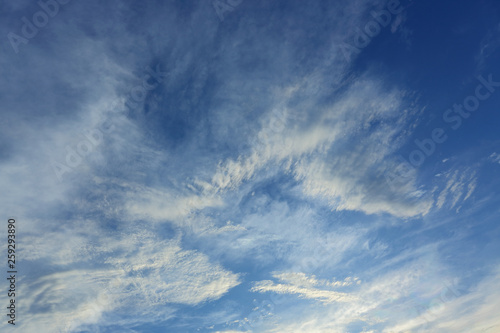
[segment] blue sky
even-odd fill
[[[0,174],[3,253],[7,253],[7,219],[17,219],[17,314],[15,328],[2,313],[1,332],[343,332],[499,332],[500,266],[499,224],[500,118],[500,5],[496,0],[464,1],[359,0],[341,1],[154,1],[110,0],[106,1],[6,0],[0,4]],[[7,282],[3,280],[0,304],[8,305]]]

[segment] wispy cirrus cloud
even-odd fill
[[[22,303],[19,310],[29,313],[24,326],[28,331],[34,327],[38,327],[44,331],[55,331],[59,329],[73,331],[94,325],[103,326],[121,324],[125,326],[139,322],[161,322],[173,317],[179,305],[196,305],[219,298],[241,282],[239,275],[226,270],[202,253],[182,249],[177,238],[167,241],[158,239],[152,233],[137,230],[114,238],[109,232],[88,234],[97,225],[88,220],[87,223],[73,228],[73,232],[78,231],[81,236],[69,234],[59,239],[57,248],[38,241],[35,235],[26,234],[27,241],[33,240],[33,246],[27,246],[22,253],[34,265],[53,267],[57,265],[61,269],[44,269],[40,271],[41,275],[26,279],[26,289],[31,296]],[[132,318],[128,311],[132,308],[141,308]],[[51,313],[53,320],[45,320],[47,311]],[[97,261],[101,263],[98,267],[92,264]],[[108,322],[111,317],[115,318],[112,322]]]
[[[454,208],[459,202],[459,201],[464,202],[471,196],[475,189],[477,185],[477,178],[475,172],[470,172],[465,171],[460,174],[458,169],[451,173],[451,171],[444,175],[447,181],[445,188],[441,190],[437,198],[436,205],[438,208],[442,208],[445,203],[449,199],[448,203],[450,208]]]
[[[370,12],[385,7],[386,1],[357,0],[329,3],[246,1],[221,24],[210,2],[193,3],[152,1],[143,3],[115,0],[103,3],[93,1],[73,2],[18,54],[0,53],[1,88],[0,163],[1,210],[19,216],[24,295],[19,310],[25,315],[18,328],[28,331],[139,331],[143,330],[218,331],[228,322],[252,323],[244,314],[257,308],[267,314],[267,308],[251,303],[273,295],[285,295],[290,304],[276,304],[272,321],[253,328],[255,332],[311,332],[382,331],[389,327],[420,328],[419,314],[412,313],[415,300],[427,302],[441,292],[440,281],[464,274],[445,265],[445,249],[451,242],[473,236],[470,221],[461,220],[468,228],[440,230],[436,235],[424,231],[437,220],[435,214],[455,209],[449,220],[460,217],[467,204],[484,203],[478,164],[452,170],[439,166],[441,176],[426,182],[423,170],[411,170],[399,186],[389,186],[383,174],[398,167],[397,156],[428,111],[409,86],[375,70],[376,62],[359,69],[355,58],[348,62],[339,48],[340,41],[372,18]],[[472,331],[475,321],[461,307],[482,319],[481,329],[495,329],[494,300],[485,290],[495,287],[491,277],[473,291],[445,304],[430,328],[462,329],[452,323],[453,316],[464,318],[458,323]],[[87,155],[59,179],[52,162],[67,164],[68,148],[77,152],[88,131],[109,129]],[[0,7],[15,14],[1,17],[0,31],[4,37],[36,3],[6,1]],[[158,65],[169,74],[155,89],[146,89],[131,109],[131,92],[144,82],[146,68]],[[479,59],[489,59],[497,45],[494,33],[482,42]],[[409,28],[413,21],[410,13],[392,18],[393,29]],[[362,53],[374,52],[386,35],[382,31]],[[498,154],[490,155],[490,162],[498,163]],[[451,247],[459,254],[462,246]]]
[[[403,331],[418,330],[422,329],[429,330],[441,330],[459,332],[495,332],[500,326],[500,321],[495,314],[495,309],[499,307],[497,282],[499,277],[497,268],[492,274],[473,287],[470,293],[452,299],[445,303],[441,302],[437,302],[422,315],[399,323],[393,326],[387,327],[383,332]]]
[[[312,276],[308,276],[303,273],[274,273],[273,277],[283,283],[277,283],[267,280],[256,282],[251,291],[264,293],[267,292],[273,292],[281,294],[298,294],[300,298],[310,299],[314,299],[324,303],[343,302],[353,301],[353,296],[347,293],[330,290],[327,288],[331,288],[349,285],[352,283],[351,280],[355,283],[359,282],[358,278],[347,278],[342,282],[337,281],[319,280],[313,275]]]

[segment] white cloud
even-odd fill
[[[346,225],[331,229],[327,222],[321,220],[316,214],[314,207],[309,207],[305,205],[298,206],[288,202],[274,200],[264,193],[249,195],[244,204],[240,205],[235,214],[235,220],[240,221],[230,229],[234,229],[223,233],[216,230],[224,230],[227,224],[218,224],[219,229],[211,228],[211,223],[217,222],[206,218],[201,214],[186,222],[191,226],[201,225],[198,229],[200,241],[212,256],[226,258],[232,261],[243,261],[252,262],[258,265],[271,264],[277,260],[287,262],[296,271],[310,273],[319,268],[332,268],[345,258],[346,253],[357,250],[365,243],[369,228],[353,228],[339,213],[332,213],[332,219]]]
[[[267,280],[256,282],[250,291],[263,293],[266,292],[273,292],[281,294],[297,294],[306,299],[314,299],[327,304],[335,302],[346,302],[353,301],[355,297],[347,293],[324,289],[330,287],[337,287],[342,284],[338,284],[337,281],[318,281],[314,275],[309,277],[302,273],[283,273],[279,274],[275,273],[273,277],[286,283],[274,283],[273,281]],[[348,283],[351,279],[347,279],[344,281]],[[322,289],[316,288],[316,286],[324,287]]]
[[[500,165],[500,154],[499,154],[495,152],[496,153],[492,153],[489,157],[490,161],[494,162],[495,163],[499,163]]]
[[[30,41],[21,59],[27,68],[13,70],[9,56],[2,52],[0,60],[9,81],[2,84],[5,113],[0,129],[10,145],[0,163],[3,211],[18,215],[22,232],[20,255],[29,271],[22,278],[24,298],[20,304],[24,331],[54,332],[59,329],[90,331],[114,322],[124,331],[142,321],[159,322],[178,316],[179,305],[196,306],[222,297],[241,282],[240,275],[225,269],[218,261],[219,256],[259,267],[279,262],[298,273],[276,273],[273,281],[256,282],[253,291],[296,295],[327,307],[328,311],[293,313],[280,332],[334,332],[357,320],[376,321],[370,313],[401,297],[421,277],[419,268],[393,271],[361,285],[355,277],[342,280],[320,279],[310,273],[320,268],[327,270],[339,264],[357,249],[384,251],[388,247],[376,241],[365,247],[373,227],[345,227],[353,221],[338,221],[341,210],[409,217],[428,214],[433,200],[416,183],[416,172],[401,187],[389,189],[382,174],[397,164],[390,158],[410,133],[405,130],[414,111],[405,92],[385,87],[380,79],[348,76],[348,65],[339,52],[326,55],[319,66],[308,64],[295,74],[287,57],[295,56],[295,33],[264,40],[252,20],[243,18],[217,52],[221,63],[205,63],[206,48],[222,30],[199,19],[209,4],[200,4],[191,21],[206,28],[193,39],[165,35],[163,31],[181,31],[185,24],[175,10],[154,11],[166,26],[153,26],[166,37],[154,42],[153,52],[147,29],[137,24],[138,34],[130,33],[130,25],[111,18],[87,31],[79,31],[85,2],[67,8],[70,14],[51,21],[51,42]],[[148,104],[150,113],[112,113],[118,103],[123,109],[124,97],[137,82],[135,70],[140,71],[152,57],[163,57],[167,48],[174,78],[158,88],[163,92]],[[85,160],[59,183],[49,162],[65,160],[67,145],[74,147],[83,139],[80,131],[94,128],[109,118],[116,128]],[[290,201],[260,194],[249,204],[255,211],[239,212],[240,200],[260,182],[278,175],[289,174],[295,178]],[[475,176],[449,173],[445,189],[438,194],[437,207],[455,207],[473,195],[477,181]],[[155,118],[169,104],[195,129],[177,142],[158,142],[165,128],[147,126],[162,122]],[[379,1],[350,1],[345,10],[330,9],[336,30],[330,39],[336,42],[363,19],[359,12]],[[256,55],[269,61],[262,71],[254,68],[242,73],[242,40],[261,46]],[[113,1],[92,14],[129,15],[134,10]],[[172,226],[177,235],[199,244],[200,250],[186,250],[178,238],[172,239],[161,232]],[[323,199],[334,211],[325,222],[314,213],[316,207],[303,208],[308,201],[322,207]],[[205,85],[216,82],[214,95],[196,104],[208,90]],[[445,313],[439,327],[452,327],[452,317]],[[493,313],[489,304],[476,312],[479,317]],[[241,142],[251,145],[247,152],[231,150]],[[163,101],[179,93],[181,101]],[[201,105],[209,109],[197,114],[194,110]],[[500,162],[500,157],[494,152],[492,162]],[[186,85],[188,72],[196,72]],[[230,151],[219,153],[227,143]],[[106,37],[93,37],[106,30]],[[108,49],[128,56],[119,57]],[[131,53],[131,45],[141,51]],[[281,90],[282,82],[292,82]],[[336,308],[338,301],[345,309]],[[346,287],[349,292],[335,290]]]
[[[365,280],[360,284],[348,286],[348,297],[344,298],[342,302],[336,302],[340,296],[327,293],[328,288],[321,288],[322,292],[318,292],[318,288],[310,286],[318,283],[312,276],[286,274],[287,278],[292,276],[298,281],[298,285],[292,284],[278,284],[271,281],[265,281],[255,286],[255,291],[267,291],[277,293],[297,294],[305,297],[324,301],[316,305],[296,305],[275,304],[275,316],[280,319],[277,323],[269,322],[259,327],[259,331],[272,332],[345,332],[353,328],[349,325],[363,323],[364,331],[383,329],[401,321],[416,317],[412,300],[415,295],[426,298],[432,298],[435,294],[439,295],[444,286],[442,282],[448,280],[441,267],[432,256],[434,249],[429,248],[414,260],[404,260],[403,264],[395,262],[379,270],[368,272],[372,277]]]
[[[164,190],[160,190],[149,188],[142,188],[127,193],[128,198],[125,207],[127,215],[140,219],[145,218],[157,221],[180,221],[194,211],[200,210],[207,207],[218,207],[222,206],[223,202],[219,197],[212,197],[186,194],[179,196]]]
[[[476,62],[477,72],[482,72],[487,64],[487,62],[494,53],[500,46],[500,25],[498,25],[489,31],[488,31],[481,41],[476,57]]]
[[[226,270],[200,252],[183,250],[178,239],[162,240],[150,232],[137,227],[120,234],[99,231],[99,225],[92,220],[81,223],[66,221],[73,224],[70,232],[46,234],[54,242],[40,241],[31,235],[26,238],[28,242],[22,252],[30,266],[47,267],[23,282],[25,292],[28,296],[20,305],[19,312],[29,313],[29,317],[18,326],[28,332],[37,327],[42,332],[53,332],[63,328],[73,331],[94,325],[103,326],[110,324],[110,316],[115,316],[113,322],[124,326],[136,324],[140,322],[156,322],[165,321],[174,316],[179,304],[196,305],[220,298],[232,288],[240,283],[239,275]],[[51,319],[47,319],[47,311],[51,314]],[[55,267],[67,267],[56,271]],[[134,315],[128,314],[133,309]]]
[[[292,285],[280,284],[276,284],[271,281],[267,280],[258,282],[252,289],[252,291],[259,292],[273,292],[281,294],[298,294],[302,298],[318,300],[325,303],[342,302],[346,302],[352,300],[353,297],[351,295],[344,293],[321,289],[300,287]]]
[[[443,190],[439,194],[435,205],[439,208],[443,207],[447,199],[450,199],[449,206],[450,208],[454,208],[459,202],[461,198],[461,202],[466,201],[472,194],[476,187],[477,183],[477,178],[475,172],[471,172],[467,170],[460,173],[459,170],[455,170],[454,172],[450,171],[444,174],[447,181],[446,185]]]
[[[163,241],[152,238],[143,240],[135,239],[126,239],[122,245],[121,252],[126,252],[118,257],[111,256],[105,261],[130,273],[138,276],[130,281],[137,285],[137,295],[148,295],[157,304],[174,303],[193,305],[206,301],[218,299],[230,289],[240,283],[238,275],[232,273],[225,270],[219,265],[210,263],[208,257],[196,251],[185,251],[180,248],[177,241]]]
[[[354,84],[332,105],[306,115],[305,125],[293,120],[289,115],[299,113],[299,110],[286,110],[282,115],[283,130],[270,129],[270,124],[263,124],[261,139],[254,143],[253,150],[247,155],[240,155],[237,160],[230,159],[221,163],[210,183],[199,181],[206,193],[217,193],[238,187],[244,182],[256,176],[257,172],[270,165],[282,165],[284,171],[291,171],[303,185],[304,194],[314,197],[325,197],[336,210],[358,210],[370,214],[386,212],[397,216],[408,217],[428,213],[433,201],[415,188],[414,175],[402,187],[390,188],[383,174],[397,165],[391,159],[391,155],[403,141],[399,132],[407,119],[414,111],[404,107],[403,93],[396,91],[384,91],[377,82],[365,79]],[[293,89],[282,95],[284,99],[288,98]]]
[[[497,287],[500,276],[500,270],[497,268],[495,272],[483,280],[472,290],[466,294],[444,303],[443,301],[433,304],[433,307],[419,317],[408,320],[388,328],[383,332],[404,331],[411,331],[423,329],[427,331],[450,331],[459,333],[474,332],[496,332],[500,326],[500,320],[497,315],[500,304],[500,293]]]
[[[339,287],[352,285],[353,283],[357,284],[361,283],[357,277],[352,278],[350,277],[345,278],[343,281],[337,281],[333,280],[331,281],[323,279],[317,279],[315,275],[311,275],[309,276],[304,273],[286,272],[288,273],[276,273],[272,276],[284,282],[297,286],[306,287],[318,286],[329,287]]]

